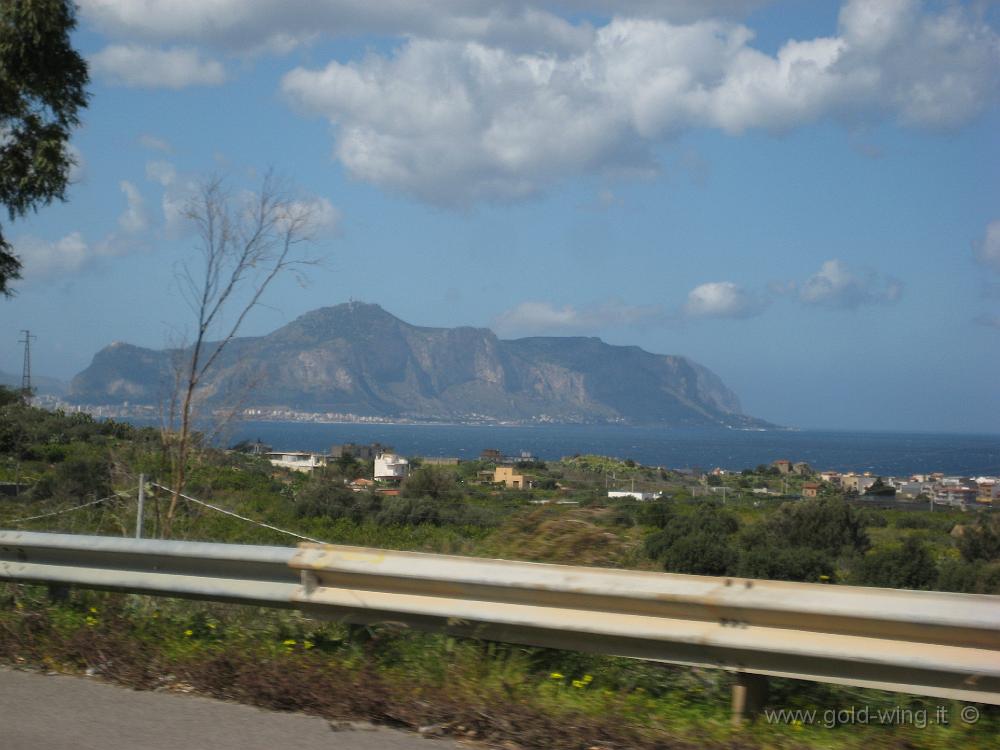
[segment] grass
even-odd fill
[[[0,661],[23,668],[89,674],[138,689],[185,690],[278,710],[304,711],[336,721],[364,719],[386,724],[524,747],[582,750],[586,748],[829,748],[833,750],[884,748],[992,748],[1000,731],[1000,710],[980,705],[983,717],[975,726],[955,721],[948,726],[823,726],[822,711],[863,705],[890,710],[897,706],[934,713],[938,700],[774,679],[770,707],[820,710],[816,724],[758,722],[735,730],[729,724],[728,703],[731,678],[724,672],[671,667],[631,660],[457,638],[390,627],[358,628],[313,620],[297,613],[126,595],[75,591],[67,602],[49,603],[43,588],[17,585],[0,586]]]
[[[294,613],[143,597],[77,592],[65,603],[49,603],[42,588],[0,585],[0,661],[27,668],[90,674],[139,689],[185,689],[265,707],[314,713],[334,721],[362,719],[531,748],[829,748],[833,750],[884,748],[992,748],[1000,731],[1000,716],[995,708],[983,707],[979,724],[878,725],[843,722],[828,729],[825,712],[856,706],[934,712],[945,703],[954,718],[959,707],[938,700],[773,679],[770,708],[818,710],[817,721],[758,722],[735,731],[729,724],[730,677],[725,672],[666,666],[613,658],[448,637],[382,627],[361,630],[315,621]],[[382,524],[297,514],[293,496],[306,480],[298,476],[276,476],[258,461],[218,456],[191,472],[190,494],[252,518],[332,543],[621,568],[661,569],[642,554],[642,540],[651,529],[638,525],[638,504],[602,500],[606,471],[680,491],[679,480],[611,459],[585,456],[548,469],[573,486],[578,506],[536,506],[528,500],[567,496],[562,492],[525,493],[462,485],[464,501],[484,510],[482,525]],[[971,519],[956,513],[919,514],[885,510],[885,523],[867,528],[876,547],[895,545],[911,534],[927,540],[938,560],[957,556],[951,526]],[[174,528],[174,538],[290,546],[295,539],[193,506],[183,506]],[[20,528],[124,536],[134,527],[135,499],[112,500],[101,506],[25,524]],[[21,498],[0,504],[0,521],[79,504],[54,497],[43,500]],[[780,500],[730,497],[726,507],[748,524],[760,522],[780,504]],[[690,512],[705,499],[682,492],[673,501],[678,513]],[[158,498],[147,498],[151,520]],[[130,477],[114,486],[135,486]],[[146,536],[153,536],[153,522],[147,521]]]

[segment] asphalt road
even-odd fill
[[[326,720],[305,715],[274,712],[196,696],[159,692],[140,692],[84,678],[44,675],[0,669],[0,749],[13,750],[326,750],[457,750],[465,745],[382,728],[367,727],[333,730]]]

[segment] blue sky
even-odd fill
[[[314,308],[354,299],[376,302],[410,323],[491,326],[502,336],[585,335],[691,357],[717,372],[755,416],[800,427],[997,432],[1000,407],[1000,12],[995,4],[874,0],[835,2],[744,0],[577,0],[516,2],[235,0],[81,0],[76,44],[92,65],[91,103],[73,143],[81,162],[67,201],[4,228],[26,263],[16,298],[0,302],[0,370],[20,372],[19,329],[35,331],[34,371],[69,379],[111,340],[159,347],[191,325],[174,277],[195,242],[176,214],[200,179],[219,172],[237,189],[254,187],[269,166],[293,183],[299,200],[316,210],[316,240],[308,252],[324,259],[303,285],[288,277],[276,284],[244,327],[245,334],[265,333]]]

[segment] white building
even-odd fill
[[[327,462],[326,456],[307,452],[271,452],[266,454],[266,457],[273,466],[289,469],[306,473],[312,472],[315,468],[326,466]]]
[[[409,463],[407,459],[392,453],[383,453],[376,456],[374,463],[374,479],[377,481],[399,481],[403,479],[408,475],[409,467]]]
[[[659,499],[662,493],[657,492],[623,491],[607,491],[608,498],[632,498],[641,501],[649,501]]]

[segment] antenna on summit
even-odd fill
[[[28,329],[21,329],[22,337],[18,343],[24,343],[24,356],[22,373],[21,392],[23,399],[31,399],[32,393],[30,366],[30,341],[38,337],[30,333]]]

